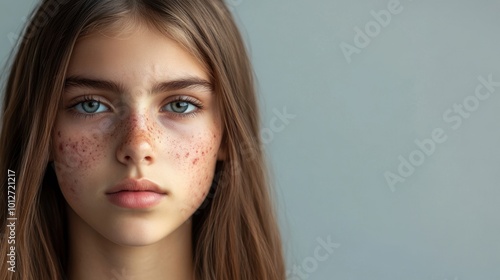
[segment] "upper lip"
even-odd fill
[[[140,191],[147,192],[145,191],[153,192],[161,194],[165,194],[166,192],[160,189],[160,187],[156,184],[146,179],[142,179],[138,180],[134,179],[125,179],[114,186],[105,193],[107,194],[111,194],[120,192],[125,191],[131,191],[140,192]]]

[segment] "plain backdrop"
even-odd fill
[[[500,121],[500,38],[498,34],[500,2],[492,0],[471,1],[387,0],[311,0],[227,0],[248,44],[257,77],[263,120],[261,133],[272,168],[280,220],[290,279],[389,280],[475,280],[500,279],[500,189]],[[0,63],[4,63],[22,29],[29,11],[36,1],[6,1],[0,4]]]

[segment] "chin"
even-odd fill
[[[159,223],[154,223],[142,220],[143,221],[131,221],[115,224],[115,227],[107,230],[108,232],[105,237],[111,242],[121,246],[146,246],[154,244],[168,237],[173,230],[164,223],[160,225]]]

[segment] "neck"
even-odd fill
[[[144,246],[124,246],[113,243],[92,229],[75,213],[68,208],[70,242],[68,275],[70,280],[105,279],[132,280],[132,279],[165,280],[171,279],[194,280],[191,232],[192,225],[190,219],[170,235],[157,243]]]

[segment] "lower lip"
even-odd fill
[[[112,203],[118,206],[123,208],[136,209],[143,209],[152,207],[160,203],[160,202],[165,196],[165,194],[155,193],[157,192],[143,191],[122,191],[117,193],[107,194],[108,200]]]

